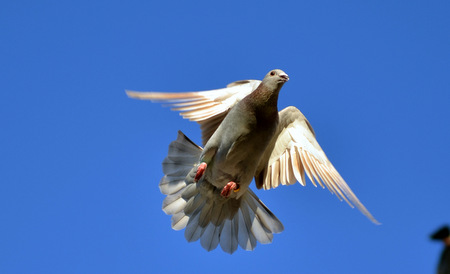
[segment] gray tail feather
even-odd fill
[[[167,214],[172,215],[172,229],[179,230],[185,228],[185,237],[190,242],[200,240],[202,247],[209,251],[215,249],[219,244],[224,251],[231,254],[237,250],[238,245],[245,250],[253,250],[259,242],[263,244],[272,243],[273,233],[279,233],[283,231],[283,225],[277,218],[249,188],[239,199],[227,199],[214,195],[214,187],[210,184],[204,183],[201,179],[198,183],[194,183],[193,179],[202,149],[186,137],[180,130],[177,139],[170,144],[168,155],[163,162],[163,171],[165,175],[162,179],[159,186],[162,193],[168,196],[163,200],[163,211]]]

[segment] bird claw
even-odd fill
[[[222,189],[221,194],[222,197],[227,198],[230,196],[232,190],[234,191],[232,192],[237,192],[241,189],[240,188],[239,184],[238,184],[234,182],[230,182]]]
[[[198,181],[203,175],[206,169],[207,165],[205,162],[202,162],[198,167],[196,174],[194,178],[194,182],[198,182]]]

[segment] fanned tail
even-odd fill
[[[249,188],[239,199],[221,197],[218,189],[202,179],[196,184],[193,179],[197,169],[199,159],[202,149],[186,137],[180,130],[177,139],[170,144],[168,156],[163,162],[163,171],[165,175],[160,182],[160,191],[167,196],[163,202],[163,211],[167,214],[172,215],[172,229],[179,230],[185,228],[185,237],[190,242],[200,240],[202,247],[209,251],[214,250],[219,244],[224,251],[231,254],[236,251],[238,246],[245,250],[253,250],[259,242],[263,244],[272,243],[273,234],[282,232],[284,228],[282,224],[277,218]]]

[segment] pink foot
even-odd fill
[[[194,178],[194,182],[196,182],[201,178],[204,173],[206,169],[207,165],[205,162],[202,162],[198,167],[196,174]]]
[[[221,192],[221,196],[227,198],[230,196],[231,192],[231,191],[238,192],[240,188],[238,184],[234,182],[229,182],[223,189]]]

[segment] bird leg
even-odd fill
[[[221,196],[225,198],[227,198],[230,196],[232,189],[234,192],[238,192],[240,189],[240,185],[234,182],[229,182],[223,189],[221,192]]]
[[[194,182],[196,182],[201,178],[204,173],[206,169],[207,165],[205,162],[202,162],[198,167],[196,174],[194,178]]]

